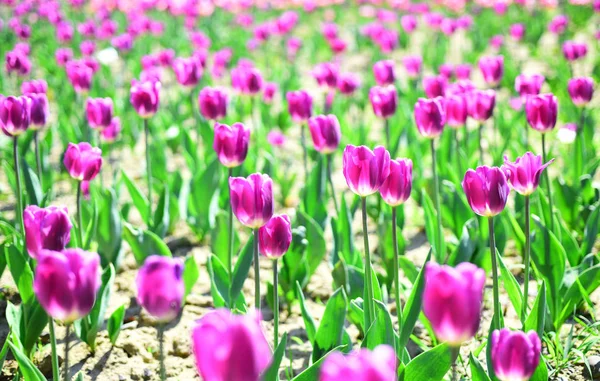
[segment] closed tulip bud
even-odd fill
[[[102,152],[98,147],[92,147],[89,143],[83,142],[77,144],[69,143],[68,147],[65,153],[63,162],[70,175],[75,179],[81,181],[89,181],[95,178],[100,171],[103,161],[101,156]]]
[[[121,52],[127,52],[131,50],[133,46],[133,39],[132,35],[128,33],[124,33],[124,34],[119,35],[111,39],[111,45],[115,48]]]
[[[360,85],[360,81],[357,75],[353,73],[341,73],[338,79],[337,88],[340,93],[344,95],[349,95],[353,94]]]
[[[365,146],[359,146],[347,145],[343,154],[343,173],[347,184],[353,193],[363,197],[376,193],[381,187],[389,175],[390,171],[390,154],[384,147],[378,146],[372,151]]]
[[[536,96],[530,96],[527,100],[525,107],[527,121],[532,128],[543,133],[550,131],[555,127],[557,120],[557,113],[558,109],[557,100],[555,96],[551,94],[543,94]]]
[[[525,34],[525,25],[520,23],[518,23],[510,26],[509,33],[512,39],[516,41],[521,41]]]
[[[46,125],[47,119],[49,114],[49,110],[48,101],[46,94],[42,93],[31,93],[25,96],[29,99],[29,110],[30,124],[32,129],[38,129]]]
[[[293,91],[286,94],[288,105],[288,110],[294,122],[298,123],[303,122],[309,119],[312,115],[312,98],[309,93],[303,90],[299,90],[297,91]]]
[[[0,96],[0,126],[5,135],[12,137],[18,136],[28,129],[30,122],[30,99],[25,96],[13,97],[15,96],[4,97]]]
[[[416,29],[417,25],[417,20],[415,16],[409,14],[407,15],[403,15],[400,20],[400,23],[403,30],[407,33],[411,33]]]
[[[462,186],[467,198],[469,204],[473,211],[480,216],[491,217],[500,213],[504,210],[510,191],[505,173],[501,168],[497,167],[480,166],[475,170],[470,169],[466,172],[462,182]]]
[[[105,128],[101,129],[100,136],[103,141],[110,143],[115,142],[118,137],[122,129],[120,119],[117,117],[113,117],[110,124]]]
[[[145,81],[141,82],[133,80],[130,92],[130,102],[140,117],[145,118],[152,117],[157,111],[159,104],[159,91],[161,86],[160,82],[154,81]]]
[[[429,262],[426,266],[425,273],[425,284],[423,294],[423,312],[431,324],[436,337],[441,341],[447,343],[452,347],[459,347],[475,335],[479,327],[481,316],[483,297],[486,276],[485,271],[470,263],[464,261],[454,268],[449,266]]]
[[[331,115],[320,115],[312,117],[308,120],[308,124],[315,150],[323,154],[329,154],[337,150],[341,137],[341,132],[339,122],[335,115],[329,114]]]
[[[369,94],[369,98],[374,112],[376,116],[386,119],[392,116],[396,112],[397,106],[397,95],[396,88],[393,86],[379,87],[381,86],[375,86],[370,89]]]
[[[142,267],[140,268],[136,278],[137,296],[138,303],[151,315],[161,322],[165,323],[170,321],[177,317],[182,307],[185,288],[183,280],[183,271],[184,267],[183,263],[180,259],[155,255],[150,255],[145,261]]]
[[[500,330],[496,330],[492,333],[491,344],[491,359],[495,376],[501,381],[526,381],[531,378],[540,362],[541,346],[541,341],[537,333],[532,330],[526,333],[521,331],[514,332],[506,328]]]
[[[83,41],[80,45],[80,50],[83,56],[89,56],[93,54],[96,48],[96,46],[95,42],[91,41]]]
[[[323,87],[327,87],[331,89],[335,89],[338,79],[339,69],[337,65],[329,62],[325,62],[316,65],[311,73],[319,85]]]
[[[402,61],[405,69],[407,73],[409,78],[416,78],[420,75],[422,67],[422,58],[419,56],[405,56]]]
[[[380,86],[391,85],[395,84],[394,62],[391,60],[382,60],[384,61],[379,61],[375,63],[373,67],[373,71],[376,83]]]
[[[267,139],[268,143],[275,147],[280,147],[284,145],[286,141],[286,138],[284,134],[279,130],[271,130],[267,135]]]
[[[13,50],[6,53],[5,62],[5,66],[7,73],[15,73],[19,75],[26,75],[30,73],[31,69],[31,63],[29,59],[26,54],[21,51],[17,50]]]
[[[46,94],[48,86],[46,81],[44,80],[30,80],[32,81],[27,81],[23,82],[21,86],[21,90],[23,94],[30,94],[35,93],[42,94]]]
[[[89,91],[91,87],[94,70],[88,65],[81,61],[67,61],[66,66],[67,76],[71,84],[77,93],[85,93]]]
[[[535,155],[530,152],[526,152],[522,157],[518,157],[514,163],[510,162],[507,156],[504,157],[504,164],[503,168],[512,188],[517,192],[525,196],[532,194],[538,187],[540,177],[545,168],[555,160],[553,159],[543,165],[542,161],[542,157],[538,155]]]
[[[594,80],[589,77],[580,77],[569,80],[568,85],[568,91],[572,101],[576,106],[584,106],[588,104],[591,100],[593,96],[594,90]]]
[[[23,213],[23,220],[25,231],[25,237],[28,254],[36,260],[43,250],[62,251],[70,241],[70,233],[72,226],[66,207],[60,207],[52,206],[43,208],[33,205],[26,207]]]
[[[403,204],[410,196],[412,188],[412,176],[413,164],[410,159],[398,159],[396,160],[390,160],[390,173],[382,185],[379,191],[385,203],[393,207]]]
[[[55,58],[57,62],[58,65],[63,67],[73,58],[73,54],[71,49],[67,48],[60,48],[56,50],[55,54]]]
[[[450,94],[445,97],[444,101],[446,118],[446,123],[451,127],[455,128],[460,127],[465,125],[468,115],[468,105],[466,96],[463,94]]]
[[[556,16],[552,19],[548,25],[548,29],[551,33],[556,34],[561,34],[565,32],[569,24],[569,20],[567,16],[562,14]]]
[[[479,61],[479,67],[484,79],[486,83],[492,86],[498,85],[502,79],[504,72],[504,56],[484,56]]]
[[[272,82],[269,82],[265,84],[263,91],[263,101],[267,104],[273,103],[272,102],[274,97],[277,91],[278,87],[276,83]]]
[[[264,226],[272,216],[274,208],[273,203],[272,180],[268,175],[256,173],[245,178],[241,177],[233,177],[229,178],[230,194],[230,200],[233,212],[239,221],[246,226],[255,229]]]
[[[425,93],[428,98],[433,98],[445,95],[445,90],[447,85],[447,81],[445,77],[441,76],[425,76],[423,79],[423,88]]]
[[[88,122],[91,128],[101,129],[109,126],[112,120],[113,114],[113,102],[111,98],[88,98],[86,104],[86,114]]]
[[[529,95],[539,95],[540,91],[546,77],[537,74],[531,75],[520,74],[515,80],[515,89],[521,97],[521,101],[525,101]]]
[[[415,105],[414,112],[415,121],[419,132],[426,138],[434,138],[440,135],[443,131],[446,119],[445,112],[444,101],[442,97],[437,97],[432,99],[428,99],[420,98]]]
[[[198,372],[205,381],[222,381],[226,380],[247,381],[255,381],[260,380],[262,374],[267,368],[271,362],[272,356],[270,347],[261,329],[259,318],[254,314],[238,315],[232,314],[228,309],[219,309],[205,315],[197,321],[192,330],[192,347]]]
[[[394,352],[394,349],[390,346],[383,344],[376,347],[371,351],[365,348],[360,349],[348,354],[343,354],[340,352],[336,351],[327,356],[321,368],[320,372],[319,381],[346,381],[350,380],[365,381],[395,381],[397,378],[397,359]]]
[[[563,54],[565,58],[569,61],[574,61],[584,57],[587,55],[587,45],[584,43],[580,43],[572,41],[565,41],[562,47]]]
[[[66,324],[70,324],[87,315],[95,304],[97,292],[101,284],[100,271],[100,258],[97,253],[87,252],[80,249],[67,249],[60,251],[42,250],[39,254],[33,284],[34,292],[39,302],[49,316]]]
[[[213,147],[222,165],[231,168],[236,167],[243,163],[247,155],[250,137],[250,130],[241,123],[236,123],[230,126],[224,124],[216,123],[214,130],[214,138]]]
[[[224,118],[227,112],[227,101],[228,103],[227,95],[223,89],[219,87],[211,88],[213,87],[205,87],[200,92],[198,98],[199,109],[204,118],[211,120],[216,120]]]
[[[456,66],[455,71],[456,78],[459,80],[469,80],[471,75],[471,65],[467,64],[460,64]]]
[[[240,92],[242,94],[250,95],[254,95],[258,93],[262,90],[263,84],[263,79],[261,74],[259,70],[253,67],[249,66],[242,66],[238,65],[238,67],[233,69],[231,75],[233,88]]]
[[[472,90],[467,95],[467,100],[469,116],[480,123],[489,119],[493,114],[495,106],[496,94],[494,90]]]
[[[441,65],[440,65],[438,69],[439,75],[442,77],[447,81],[451,79],[453,77],[454,73],[454,67],[452,64],[446,63]]]
[[[291,224],[289,216],[283,214],[281,215],[274,215],[265,225],[260,228],[258,236],[260,253],[265,256],[272,259],[276,259],[284,255],[289,249],[292,239],[292,233]]]
[[[172,66],[174,72],[178,83],[184,86],[190,86],[188,87],[196,86],[201,78],[202,74],[202,69],[198,62],[193,57],[183,58],[182,57],[174,59]]]

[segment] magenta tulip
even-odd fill
[[[467,64],[460,64],[455,67],[455,74],[457,79],[460,80],[469,80],[471,75],[471,65]]]
[[[89,143],[83,142],[77,144],[69,143],[69,144],[64,156],[64,164],[66,169],[73,178],[80,181],[91,181],[99,174],[103,161],[101,156],[102,152],[98,147],[92,147]]]
[[[403,15],[400,19],[400,23],[403,30],[407,33],[411,33],[416,29],[417,25],[417,20],[415,16],[410,14],[406,15]]]
[[[46,94],[47,92],[48,86],[46,81],[44,80],[32,80],[30,81],[26,81],[22,83],[21,88],[22,93],[26,95],[29,94],[35,93],[40,94]]]
[[[472,90],[467,95],[467,100],[469,116],[480,123],[484,122],[492,116],[494,111],[496,99],[496,94],[494,90]]]
[[[183,278],[184,265],[182,259],[161,256],[157,255],[152,255],[147,257],[143,265],[139,270],[136,278],[137,296],[138,303],[151,315],[160,322],[164,323],[173,320],[181,311],[185,289]]]
[[[515,80],[515,89],[519,94],[522,101],[526,101],[527,97],[533,95],[539,95],[540,91],[546,77],[537,74],[531,75],[520,74]]]
[[[256,229],[265,225],[273,215],[274,208],[273,203],[272,180],[268,175],[256,173],[245,178],[241,177],[229,177],[230,197],[233,212],[239,221],[244,225],[251,228]]]
[[[436,97],[438,98],[428,99],[420,98],[415,105],[414,112],[415,121],[419,132],[426,138],[434,138],[442,134],[445,123],[445,112],[444,101],[442,97]]]
[[[526,152],[522,157],[518,157],[514,163],[510,162],[507,156],[504,157],[504,164],[503,168],[512,188],[517,192],[525,196],[532,194],[537,188],[539,184],[540,177],[545,168],[555,160],[553,159],[543,165],[542,161],[542,157],[538,155],[535,155],[530,152]]]
[[[113,102],[111,98],[88,98],[86,104],[86,113],[88,122],[91,128],[101,129],[109,126],[112,120],[113,114]]]
[[[541,341],[537,333],[532,330],[526,333],[521,331],[512,331],[505,328],[500,330],[496,330],[492,333],[491,344],[491,358],[495,376],[501,381],[526,381],[531,378],[540,362],[541,346]]]
[[[337,82],[338,78],[339,70],[338,66],[333,63],[325,62],[316,65],[311,73],[319,85],[323,87],[327,87],[331,89],[335,89]]]
[[[568,92],[570,96],[572,101],[575,105],[580,107],[588,104],[591,100],[593,96],[594,90],[594,80],[589,77],[580,77],[569,80],[568,85]]]
[[[140,82],[133,79],[130,91],[130,102],[140,117],[145,118],[152,117],[157,111],[159,104],[159,91],[161,86],[160,82],[152,81],[146,81]]]
[[[27,55],[21,51],[17,50],[13,50],[6,53],[5,60],[5,66],[7,73],[15,73],[19,75],[26,75],[30,73],[31,69],[31,63]]]
[[[172,67],[176,77],[178,83],[184,86],[191,87],[196,86],[200,80],[202,76],[202,68],[194,57],[184,58],[180,57],[173,60]]]
[[[462,186],[467,198],[469,205],[476,214],[487,217],[495,216],[504,210],[510,191],[505,173],[501,168],[497,167],[480,166],[475,170],[469,169],[466,173],[462,182]]]
[[[557,114],[558,110],[557,99],[554,95],[550,94],[541,94],[543,95],[531,96],[528,98],[525,106],[525,110],[528,123],[534,129],[543,133],[550,131],[555,127],[557,120]]]
[[[416,78],[420,75],[422,67],[422,58],[419,56],[405,56],[402,61],[405,69],[407,73],[409,78]]]
[[[284,145],[286,141],[286,136],[279,130],[271,130],[267,135],[267,140],[269,144],[276,147],[280,147]]]
[[[398,159],[396,160],[390,160],[390,173],[382,185],[379,191],[385,203],[393,207],[403,204],[410,196],[412,188],[412,176],[413,164],[410,159]]]
[[[77,93],[85,93],[89,91],[91,87],[94,70],[88,65],[87,65],[82,61],[68,61],[66,64],[66,68],[67,76],[71,84]]]
[[[423,88],[425,93],[428,98],[433,98],[444,95],[447,84],[446,78],[442,76],[425,76],[423,79]]]
[[[395,83],[394,62],[390,60],[377,61],[373,66],[373,72],[377,85],[381,86],[392,85]]]
[[[397,378],[397,359],[393,348],[387,345],[378,345],[373,351],[363,348],[355,351],[349,354],[343,354],[337,351],[328,355],[321,367],[319,381],[347,381],[351,380],[364,381],[395,381]]]
[[[224,167],[232,168],[241,165],[247,156],[251,130],[241,123],[235,123],[231,126],[224,124],[216,123],[214,129],[214,137],[213,148],[217,154],[219,160]]]
[[[294,122],[299,123],[303,122],[307,120],[311,117],[312,113],[312,98],[309,93],[303,90],[299,90],[297,91],[293,91],[286,94],[288,105],[288,110]]]
[[[56,50],[55,54],[55,58],[59,66],[65,67],[68,62],[72,60],[73,56],[72,50],[68,48],[60,48]]]
[[[444,100],[446,119],[446,123],[451,127],[455,128],[465,126],[468,115],[468,108],[467,97],[463,94],[450,94],[445,97]]]
[[[237,65],[239,66],[231,70],[231,75],[232,87],[242,94],[250,95],[254,95],[260,92],[263,87],[263,79],[259,70],[254,67],[246,65]]]
[[[569,61],[573,61],[578,60],[586,56],[588,51],[586,43],[580,43],[572,41],[565,41],[562,47],[563,54],[565,58]]]
[[[454,67],[453,65],[448,63],[444,63],[438,67],[438,71],[440,76],[442,77],[447,81],[451,79],[453,77],[454,73]]]
[[[337,150],[341,137],[341,132],[339,122],[336,116],[331,114],[329,115],[320,115],[312,117],[308,120],[308,124],[315,150],[323,154],[329,154]]]
[[[341,73],[338,78],[337,88],[340,93],[344,95],[350,95],[354,93],[360,86],[360,80],[356,74],[352,73]]]
[[[569,20],[567,16],[561,14],[556,16],[552,19],[548,25],[548,30],[552,33],[557,34],[561,34],[565,32],[569,24]]]
[[[258,236],[260,253],[265,256],[272,259],[276,259],[284,255],[289,248],[292,240],[292,233],[291,224],[289,216],[283,214],[281,215],[274,215],[265,225],[260,228]]]
[[[219,87],[205,87],[200,92],[198,98],[199,109],[203,117],[209,120],[216,120],[224,118],[227,112],[227,104],[228,102],[227,95],[223,89]]]
[[[385,87],[375,86],[370,89],[369,94],[369,98],[374,112],[376,116],[386,119],[392,116],[396,112],[397,106],[397,95],[396,88],[390,85]]]
[[[30,110],[31,100],[26,96],[13,97],[15,96],[4,97],[0,96],[0,126],[5,135],[12,137],[18,136],[25,132],[29,126],[30,122]]]
[[[378,146],[372,151],[368,148],[364,146],[359,146],[347,145],[343,154],[343,173],[347,184],[351,191],[360,196],[365,197],[377,192],[389,175],[390,171],[390,154],[384,147]]]
[[[37,259],[42,250],[62,251],[70,241],[70,233],[72,226],[66,207],[62,207],[50,206],[45,208],[41,208],[32,204],[26,208],[23,213],[23,220],[25,231],[25,237],[28,254],[33,258]]]
[[[429,262],[426,266],[425,273],[425,284],[423,294],[423,312],[430,322],[437,338],[453,347],[458,347],[475,335],[479,327],[481,316],[484,289],[486,277],[485,271],[470,263],[464,262],[454,268],[449,266]]]
[[[122,129],[120,119],[117,117],[113,117],[110,124],[105,128],[101,129],[100,136],[103,141],[110,143],[116,141]]]
[[[276,93],[277,93],[278,87],[277,83],[273,82],[267,82],[269,83],[265,83],[263,91],[263,101],[267,104],[271,104]]]
[[[30,125],[32,130],[36,130],[46,125],[47,120],[49,115],[49,111],[48,100],[46,94],[42,93],[32,93],[25,95],[29,100],[29,111]]]
[[[511,25],[509,29],[509,33],[512,39],[516,41],[521,41],[523,38],[525,34],[525,25],[521,23],[517,23],[512,25]]]
[[[499,84],[502,79],[504,72],[504,56],[485,56],[480,59],[478,64],[481,72],[485,81],[488,85],[495,86]]]

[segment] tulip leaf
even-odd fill
[[[132,180],[127,176],[126,172],[122,170],[121,173],[121,177],[129,193],[135,207],[138,211],[143,221],[148,221],[149,202],[147,198]]]
[[[328,301],[315,337],[312,356],[312,361],[315,362],[325,355],[328,352],[342,343],[347,307],[347,298],[343,288],[338,288]]]
[[[292,381],[313,381],[319,379],[319,374],[320,368],[322,364],[330,354],[335,352],[343,350],[347,345],[339,345],[328,352],[319,358],[319,360],[315,361],[306,369],[292,379]]]
[[[312,316],[310,312],[306,306],[305,300],[300,284],[296,281],[296,290],[300,304],[301,311],[304,322],[306,334],[312,346],[314,346],[314,342],[316,334],[316,325]]]
[[[74,379],[74,381],[84,381],[84,377],[83,372],[78,372]]]
[[[600,287],[600,264],[597,264],[583,271],[568,288],[562,298],[562,309],[560,312],[559,320],[555,323],[558,328],[573,312],[576,307],[599,287]]]
[[[29,263],[28,259],[24,253],[20,253],[16,246],[12,245],[4,246],[7,264],[20,295],[22,301],[27,304],[34,298],[33,285],[33,281],[34,275]]]
[[[534,373],[529,380],[530,381],[546,381],[549,379],[548,374],[548,370],[543,355],[540,359],[540,360],[539,364]]]
[[[361,347],[372,350],[379,345],[384,344],[395,347],[397,336],[394,330],[390,314],[386,306],[380,300],[375,300],[375,319],[366,333]]]
[[[285,332],[282,337],[277,347],[274,352],[271,363],[263,375],[262,381],[279,381],[279,370],[285,351],[287,343],[287,332]]]
[[[472,353],[469,356],[469,361],[471,373],[472,381],[491,381],[490,377],[487,374],[483,368],[480,362],[474,357]]]
[[[43,207],[42,200],[43,202],[43,192],[41,187],[40,182],[35,172],[26,162],[23,157],[22,164],[22,171],[25,184],[25,187],[29,202],[30,205],[37,205]]]
[[[170,224],[170,215],[169,210],[170,200],[169,202],[170,191],[169,186],[165,184],[159,198],[158,204],[155,211],[151,231],[161,238],[163,238],[166,234]]]
[[[498,251],[496,249],[496,254],[500,269],[502,282],[517,315],[521,316],[520,315],[522,311],[523,295],[521,291],[520,287],[517,281],[514,276],[507,267]]]
[[[319,224],[309,215],[299,210],[297,216],[300,224],[306,227],[306,237],[308,241],[305,257],[307,259],[309,272],[308,276],[310,277],[321,263],[327,252],[327,246],[323,230]]]
[[[27,313],[25,315],[22,311],[21,316],[23,317],[27,316],[26,328],[24,332],[20,332],[25,336],[22,338],[23,348],[25,353],[30,354],[38,342],[40,336],[48,323],[48,316],[43,307],[42,307],[35,298],[30,304],[21,304],[20,306],[21,310],[27,309]]]
[[[444,263],[445,259],[444,243],[443,241],[444,237],[438,238],[438,232],[436,212],[432,201],[424,189],[422,191],[422,201],[425,218],[425,228],[428,241],[433,248],[434,256],[438,263]],[[438,247],[440,243],[442,245]]]
[[[254,247],[254,239],[256,239],[253,234],[248,240],[246,244],[243,248],[239,256],[234,268],[233,273],[233,281],[230,286],[230,290],[231,300],[237,300],[238,296],[239,295],[248,276],[249,271],[253,261]]]
[[[221,212],[216,217],[215,228],[211,230],[211,249],[214,254],[218,256],[222,263],[228,268],[229,264],[228,265],[229,257],[228,259],[229,245],[229,225],[227,213]],[[239,237],[235,229],[232,229],[233,233],[233,252],[234,254],[238,252],[240,245]]]
[[[192,253],[186,257],[184,266],[183,277],[185,288],[184,301],[186,296],[190,293],[193,287],[197,281],[200,275],[198,265]]]
[[[218,211],[218,206],[217,204],[219,192],[219,185],[221,178],[221,169],[219,165],[219,161],[215,158],[212,162],[209,163],[203,172],[198,171],[192,179],[190,183],[190,196],[188,200],[188,205],[189,209],[188,218],[191,222],[192,227],[202,239],[204,236],[214,224],[214,219]]]
[[[542,280],[542,284],[539,289],[538,294],[535,301],[533,306],[525,322],[524,326],[523,331],[535,330],[541,339],[544,332],[546,312],[546,289],[545,282]]]
[[[9,341],[10,343],[9,337],[7,337],[0,351],[0,369],[4,369],[4,363],[6,359],[7,354],[9,349]]]
[[[121,217],[118,206],[118,201],[114,190],[108,187],[100,192],[99,202],[98,227],[95,238],[98,244],[98,253],[101,258],[103,267],[106,267],[111,262],[117,270],[120,266],[122,247],[122,242],[123,226]]]
[[[97,198],[92,199],[92,214],[89,218],[86,229],[84,233],[82,248],[86,251],[90,246],[93,238],[96,234],[98,219],[98,213]]]
[[[589,216],[587,220],[584,232],[584,238],[581,247],[581,258],[585,257],[589,253],[591,253],[598,236],[598,234],[600,227],[600,203],[597,203],[593,208],[593,210]]]
[[[211,283],[211,294],[213,298],[213,303],[216,309],[217,308],[229,306],[229,281],[227,271],[219,259],[214,255],[210,255],[207,262],[207,267]]]
[[[327,200],[326,196],[327,176],[325,161],[326,161],[324,156],[320,156],[315,164],[311,169],[309,164],[309,175],[302,192],[302,211],[307,215],[313,218],[322,229],[325,225],[325,222],[327,218]],[[305,125],[300,128],[307,128]]]
[[[332,230],[334,237],[334,255],[332,255],[332,265],[336,265],[338,256],[344,259],[347,264],[357,266],[361,266],[362,261],[359,254],[354,245],[354,235],[352,229],[352,214],[345,200],[345,197],[341,197],[340,210],[338,218],[332,218]]]
[[[115,345],[122,327],[125,314],[125,305],[123,304],[115,310],[110,316],[107,322],[107,329],[111,343]]]
[[[13,354],[18,364],[19,371],[23,377],[24,381],[46,381],[46,379],[39,369],[34,365],[31,361],[14,343],[7,339],[8,343]]]
[[[450,349],[447,344],[441,344],[417,356],[410,362],[409,362],[404,371],[404,379],[408,381],[411,380],[418,380],[439,381],[443,380],[446,374],[449,370],[452,364],[452,357]]]
[[[150,231],[146,230],[137,229],[128,223],[124,223],[123,237],[127,242],[131,248],[138,265],[142,265],[147,257],[151,255],[158,255],[171,257],[172,255],[167,245],[156,235]]]

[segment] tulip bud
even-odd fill
[[[466,96],[463,94],[450,94],[445,97],[444,100],[446,120],[446,123],[450,126],[455,128],[460,127],[465,125],[468,115],[468,106]]]
[[[33,285],[34,292],[39,302],[46,312],[51,317],[66,324],[70,324],[88,314],[95,303],[97,292],[101,284],[100,271],[100,258],[97,253],[87,252],[80,249],[66,249],[62,251],[43,250],[39,253]]]
[[[21,51],[17,50],[13,50],[6,53],[5,62],[5,66],[7,73],[15,73],[19,75],[26,75],[30,73],[31,69],[31,63],[29,59],[26,54]]]
[[[132,35],[128,33],[124,33],[124,34],[119,35],[111,39],[111,45],[119,51],[122,52],[127,52],[131,50],[133,46],[133,39]]]
[[[496,94],[494,90],[472,90],[467,95],[467,100],[469,116],[480,123],[484,122],[490,118],[493,114],[495,106]]]
[[[286,93],[288,105],[288,110],[294,122],[299,123],[306,121],[312,114],[312,97],[306,91],[302,90],[294,91]]]
[[[409,14],[407,15],[403,15],[400,20],[400,23],[403,30],[407,33],[411,33],[416,29],[417,25],[417,20],[415,16]]]
[[[238,64],[238,67],[232,70],[231,75],[232,87],[238,91],[242,94],[250,95],[254,95],[258,93],[262,90],[263,84],[263,79],[261,74],[258,69],[250,66],[242,66]]]
[[[467,64],[460,64],[456,66],[455,71],[456,78],[459,80],[468,80],[470,79],[471,71],[471,65]]]
[[[551,33],[556,34],[560,34],[564,33],[568,26],[569,22],[569,21],[566,15],[560,15],[555,16],[548,25],[548,29]]]
[[[165,323],[170,321],[177,317],[182,307],[185,288],[182,275],[184,267],[183,263],[180,259],[155,255],[148,256],[136,276],[137,297],[138,303],[151,315],[161,322]]]
[[[587,45],[584,43],[580,43],[572,41],[565,41],[562,47],[563,54],[565,58],[569,61],[574,61],[584,57],[587,55]]]
[[[218,87],[214,88],[210,87],[205,87],[200,92],[198,98],[199,109],[204,118],[211,120],[216,120],[224,118],[227,112],[227,96],[224,89]]]
[[[67,48],[60,48],[56,50],[55,54],[55,58],[57,62],[58,65],[63,67],[73,58],[73,54],[71,49]]]
[[[88,98],[86,104],[86,113],[88,122],[91,128],[101,129],[109,126],[112,120],[113,114],[113,102],[111,98]]]
[[[46,125],[46,123],[49,113],[48,100],[46,94],[42,93],[32,93],[25,95],[29,100],[29,117],[32,130],[38,129]]]
[[[495,86],[499,84],[503,76],[504,72],[504,56],[484,56],[479,61],[479,67],[485,81],[488,85]]]
[[[344,95],[349,95],[353,93],[360,85],[360,81],[357,75],[353,73],[343,73],[339,75],[337,86],[340,93]]]
[[[452,347],[458,347],[470,339],[476,334],[480,323],[484,289],[486,276],[485,271],[470,263],[464,261],[454,268],[449,266],[428,262],[425,269],[425,284],[423,294],[423,312],[430,322],[437,338],[441,341],[446,342]]]
[[[532,330],[527,333],[520,331],[514,332],[505,328],[500,330],[496,330],[492,333],[491,344],[491,358],[495,376],[501,381],[528,380],[531,378],[540,362],[541,346],[541,341],[537,333]]]
[[[382,60],[384,61],[379,61],[375,63],[373,67],[373,71],[376,83],[380,86],[392,85],[395,83],[394,62],[390,60]]]
[[[102,152],[100,148],[92,147],[89,143],[83,142],[77,144],[69,143],[68,147],[65,153],[64,160],[64,164],[71,177],[80,181],[89,181],[95,178],[100,171],[103,161],[101,156]]]
[[[425,76],[423,79],[423,88],[425,93],[428,98],[434,98],[440,96],[444,96],[447,83],[446,77],[440,76]]]
[[[335,64],[328,62],[316,64],[312,72],[313,76],[317,82],[320,86],[327,87],[334,90],[337,84],[339,68]]]
[[[94,70],[88,65],[82,61],[70,61],[66,63],[66,69],[68,78],[73,87],[77,93],[85,93],[89,91],[91,87]]]
[[[504,157],[504,164],[503,168],[512,187],[517,192],[526,196],[532,194],[538,187],[541,174],[546,167],[552,163],[554,159],[542,165],[542,157],[538,155],[535,155],[530,152],[526,152],[522,157],[518,157],[514,163],[510,162],[507,156]]]
[[[550,131],[555,127],[557,119],[557,113],[558,109],[557,100],[555,96],[551,94],[544,94],[536,96],[530,96],[527,100],[525,107],[526,116],[529,124],[532,128],[543,133]]]
[[[261,329],[259,319],[252,313],[244,315],[235,315],[225,309],[219,309],[205,315],[197,321],[192,331],[192,346],[197,369],[202,378],[207,381],[229,380],[248,381],[259,380],[271,362],[272,356],[270,347]]]
[[[236,123],[230,126],[224,124],[216,123],[214,130],[214,138],[213,147],[222,165],[231,168],[241,165],[247,156],[250,137],[250,130],[241,123]]]
[[[46,81],[44,80],[32,80],[30,81],[26,81],[22,83],[21,88],[22,93],[26,95],[28,94],[37,93],[41,93],[46,94],[48,86]]]
[[[422,67],[422,58],[419,56],[405,56],[403,59],[403,64],[407,73],[409,78],[417,78],[420,74]]]
[[[267,135],[267,139],[268,143],[272,145],[272,146],[279,147],[283,146],[285,144],[286,138],[284,134],[279,130],[271,130]]]
[[[312,117],[307,121],[315,149],[322,154],[329,154],[338,149],[341,137],[341,132],[339,122],[335,115],[317,115],[319,116]]]
[[[443,63],[445,64],[440,65],[438,69],[439,75],[446,80],[446,82],[452,78],[454,74],[454,69],[453,65],[448,63]],[[443,84],[446,85],[446,83]]]
[[[414,112],[415,121],[419,132],[426,138],[434,138],[440,135],[443,131],[446,115],[445,117],[444,101],[442,97],[436,97],[438,98],[428,99],[420,98],[415,105]]]
[[[544,76],[535,74],[531,75],[520,74],[515,80],[515,89],[521,97],[521,101],[526,101],[527,97],[531,95],[539,95],[540,91],[545,79]]]
[[[196,59],[192,57],[184,58],[179,57],[173,60],[172,67],[174,72],[178,83],[184,86],[192,87],[197,85],[202,76],[202,68],[199,64]]]
[[[475,213],[482,216],[489,217],[495,216],[504,210],[510,191],[504,171],[498,167],[479,166],[475,171],[471,169],[467,171],[462,182],[462,186],[470,206]]]
[[[509,31],[509,33],[512,39],[516,41],[521,41],[525,34],[525,25],[520,23],[518,23],[510,26]]]
[[[396,112],[397,106],[397,94],[395,86],[389,86],[383,87],[375,86],[370,89],[369,94],[369,98],[374,112],[376,116],[386,119],[392,116]]]
[[[60,207],[52,206],[45,208],[40,208],[34,205],[26,207],[23,213],[23,220],[25,231],[26,244],[28,253],[32,258],[37,259],[42,250],[62,251],[70,241],[70,233],[72,226],[66,207]]]
[[[161,86],[160,82],[152,81],[148,81],[140,82],[133,79],[130,91],[130,102],[138,114],[143,118],[148,118],[153,116],[157,111],[159,104],[159,91]]]
[[[393,207],[403,204],[410,196],[412,188],[412,176],[413,164],[410,159],[398,159],[396,160],[390,160],[390,173],[382,185],[379,191],[385,203]]]
[[[100,131],[100,136],[102,140],[109,143],[115,142],[121,131],[121,123],[119,117],[113,117],[108,127],[104,128]]]
[[[87,41],[83,41],[80,45],[80,50],[83,56],[89,56],[93,54],[96,48],[95,42],[93,41],[85,40]]]
[[[284,255],[289,248],[292,240],[291,222],[288,216],[284,214],[280,215],[274,215],[267,223],[259,229],[259,245],[260,253],[265,256],[272,259],[276,259]]]
[[[30,123],[30,110],[31,100],[25,96],[13,97],[15,96],[4,97],[0,96],[0,126],[5,135],[12,137],[18,136],[26,131]]]
[[[568,85],[568,91],[572,101],[576,106],[584,106],[588,104],[591,100],[593,96],[594,90],[594,80],[589,77],[580,77],[569,80]]]
[[[397,360],[393,347],[383,344],[376,347],[371,351],[367,349],[363,348],[346,355],[336,351],[328,355],[323,363],[320,372],[319,381],[346,381],[350,380],[371,381],[395,381],[397,378]]]
[[[378,191],[389,175],[390,171],[390,154],[384,147],[378,146],[372,151],[368,148],[364,146],[359,146],[347,145],[343,154],[343,173],[347,184],[351,191],[360,196],[365,197]]]
[[[271,82],[269,82],[265,84],[263,91],[263,101],[267,104],[271,104],[276,93],[278,88],[277,83]]]
[[[272,180],[268,175],[256,173],[245,178],[241,177],[230,177],[229,181],[231,206],[234,214],[241,223],[246,226],[255,229],[264,226],[272,217],[274,208],[273,203]]]

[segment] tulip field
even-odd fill
[[[600,380],[600,148],[598,83],[600,79],[600,0],[7,0],[0,0],[0,53],[5,59],[0,81],[0,381],[167,380],[244,381],[563,381]]]

